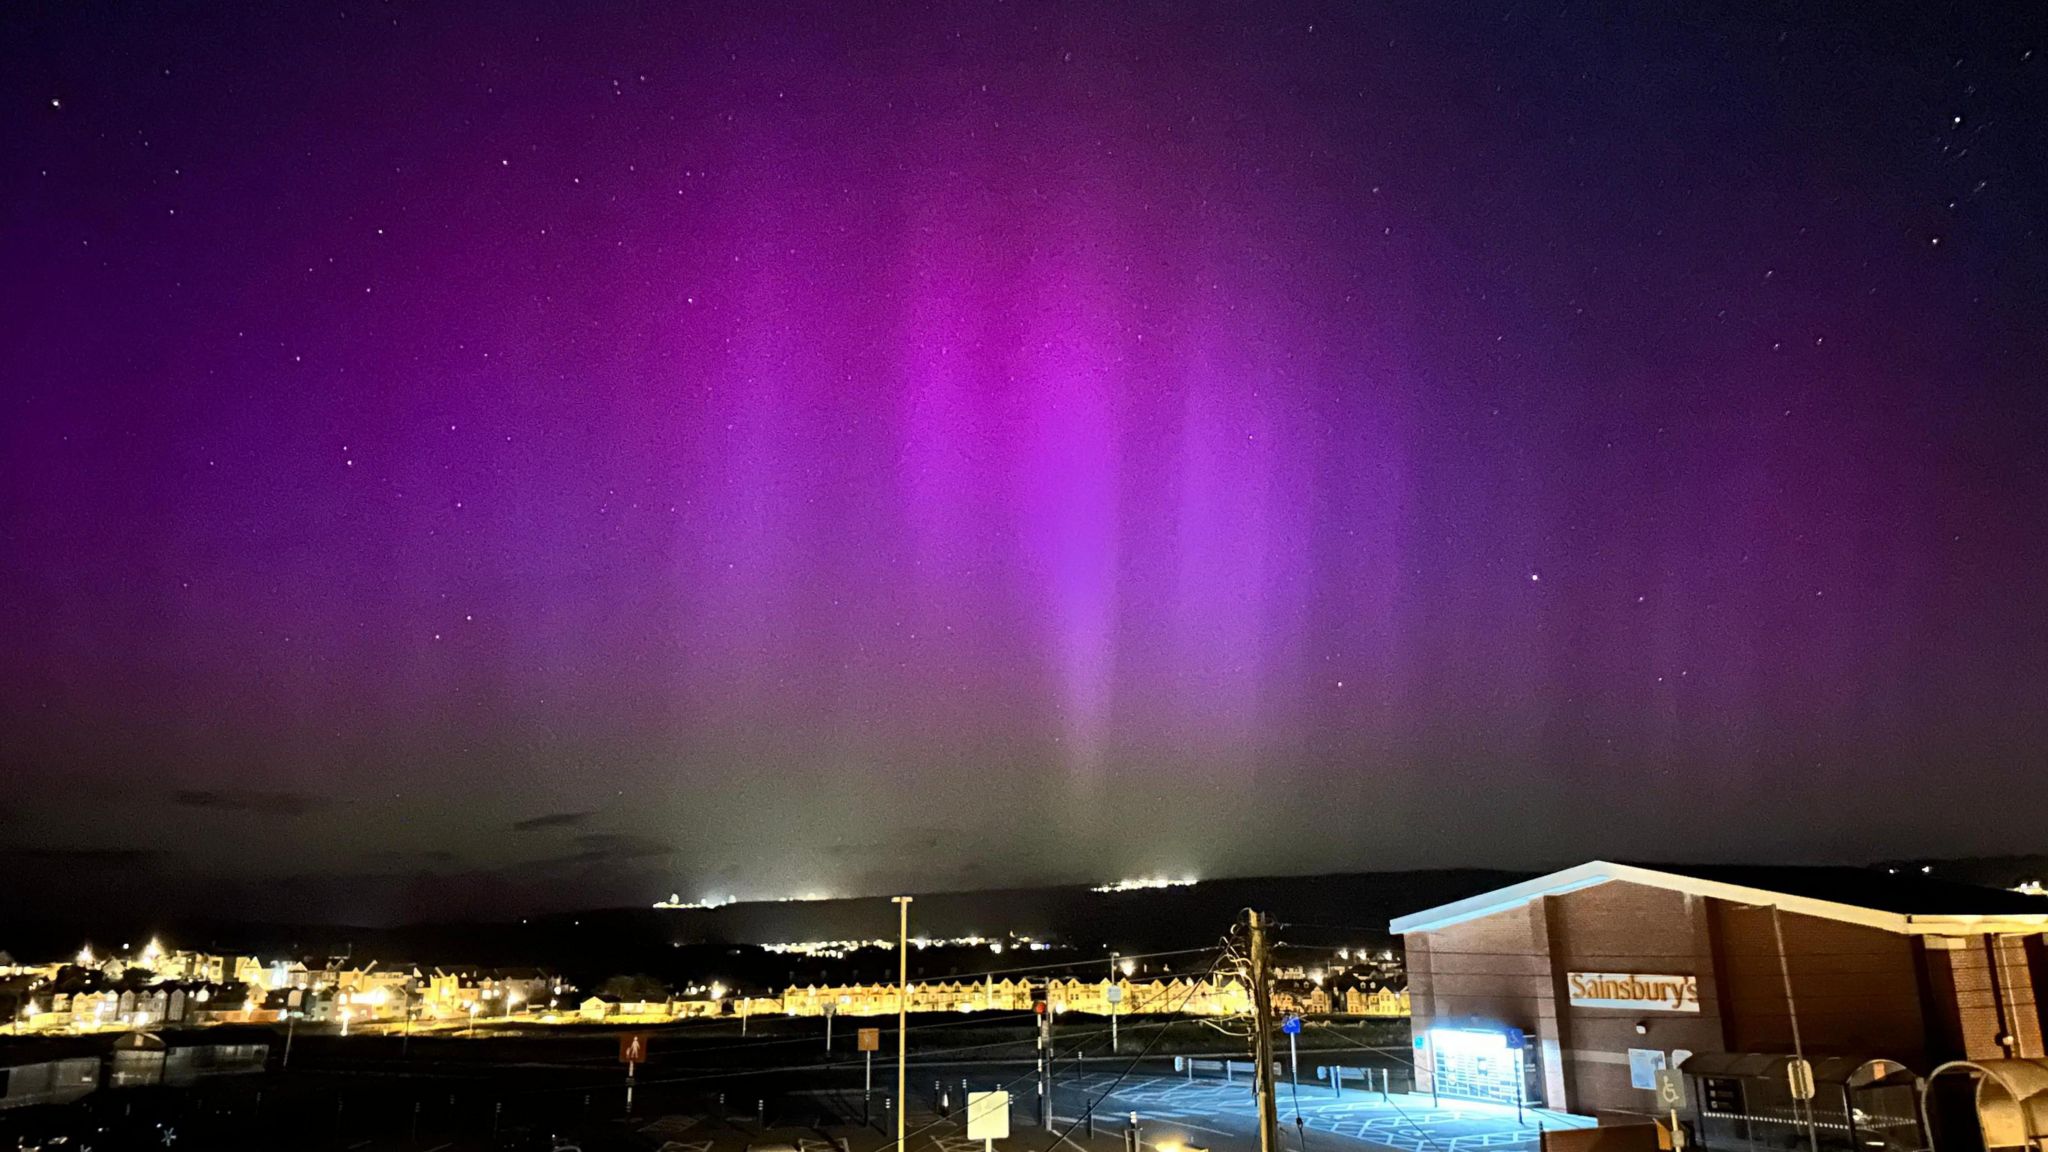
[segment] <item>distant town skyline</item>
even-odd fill
[[[1536,9],[1504,0],[1463,6],[652,7],[20,8],[6,12],[0,293],[0,865],[28,908],[111,907],[362,922],[701,899],[1432,867],[1543,868],[1582,858],[1844,862],[2038,851],[2048,743],[2048,387],[2048,62],[2037,12],[2018,4],[1957,18],[1904,4],[1792,12]]]

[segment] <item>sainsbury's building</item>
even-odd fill
[[[1688,1079],[1698,1129],[1728,1146],[1764,1148],[1780,1143],[1783,1126],[1838,1114],[1829,1126],[1844,1147],[1918,1146],[1916,1090],[1922,1076],[1946,1062],[2041,1058],[2048,989],[2048,899],[1905,874],[1845,868],[1630,865],[1596,861],[1394,920],[1407,945],[1418,1091],[1582,1113],[1657,1113],[1652,1088],[1658,1068],[1676,1068]],[[1811,1117],[1788,1105],[1785,1066],[1797,1049],[1821,1079]]]

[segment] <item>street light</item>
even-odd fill
[[[1111,1029],[1112,1054],[1120,1051],[1118,1033],[1118,1015],[1119,1003],[1122,997],[1121,988],[1116,982],[1116,976],[1119,965],[1119,953],[1113,951],[1110,955],[1110,978],[1105,987],[1105,997],[1108,1001]]]
[[[896,1113],[897,1127],[897,1152],[907,1152],[907,1005],[909,992],[908,973],[908,910],[913,898],[908,895],[892,898],[899,908],[899,998],[898,1064]]]

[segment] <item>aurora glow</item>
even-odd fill
[[[361,918],[730,892],[749,900],[800,891],[1624,857],[1851,859],[2006,848],[2048,800],[2044,475],[2044,44],[2023,5],[1953,21],[1902,3],[1845,14],[1552,9],[1505,2],[1456,6],[660,5],[43,6],[0,16],[13,67],[4,71],[0,483],[0,847],[52,889],[148,877],[198,906],[292,901]]]

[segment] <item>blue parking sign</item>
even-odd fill
[[[1302,1025],[1299,1015],[1289,1015],[1283,1020],[1282,1030],[1285,1034],[1292,1035],[1300,1033]]]

